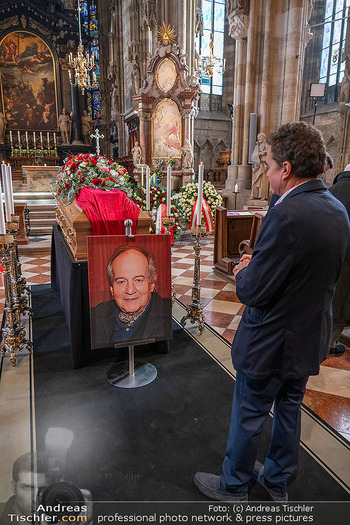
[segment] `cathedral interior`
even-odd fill
[[[0,372],[1,448],[0,501],[5,503],[11,495],[12,463],[23,453],[44,450],[50,430],[74,433],[73,443],[66,454],[64,478],[91,493],[93,501],[205,501],[193,485],[192,477],[199,468],[220,468],[236,372],[231,363],[230,348],[245,307],[238,299],[231,268],[239,256],[238,243],[252,237],[252,224],[260,224],[272,198],[261,153],[267,137],[285,122],[305,121],[321,130],[332,163],[321,177],[328,189],[336,176],[350,165],[350,0],[0,0],[0,160],[12,172],[14,209],[23,230],[17,236],[21,270],[28,286],[32,288],[33,317],[24,317],[25,330],[35,347],[19,351],[16,366],[3,354]],[[180,210],[182,190],[197,179],[202,168],[204,184],[211,184],[216,233],[202,236],[199,277],[194,239],[189,226],[192,207],[174,229],[175,238],[171,250],[172,290],[176,297],[172,311],[174,336],[169,352],[135,349],[136,357],[154,362],[159,374],[156,380],[143,388],[126,390],[112,387],[104,376],[117,355],[89,351],[89,359],[84,360],[89,346],[88,291],[81,284],[87,277],[86,239],[81,249],[77,206],[69,201],[71,189],[64,179],[53,189],[68,158],[84,160],[96,154],[105,158],[105,171],[117,166],[129,179],[134,196],[145,187],[144,176],[154,178],[154,192],[172,193]],[[301,467],[289,491],[293,501],[350,501],[350,321],[339,339],[347,350],[322,362],[320,374],[309,378],[302,408]],[[180,324],[189,302],[194,300],[194,281],[197,277],[204,320],[203,332],[193,323]],[[1,315],[8,305],[5,259],[0,296]],[[68,195],[67,211],[58,203],[61,190]],[[264,495],[253,489],[253,500],[260,501]],[[146,202],[145,225],[150,224]]]

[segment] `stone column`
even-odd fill
[[[251,170],[250,166],[242,163],[243,140],[244,132],[244,110],[246,87],[246,81],[247,39],[249,25],[248,6],[247,0],[239,2],[232,2],[231,8],[231,12],[228,11],[229,35],[236,40],[235,61],[235,66],[233,112],[232,153],[231,164],[228,168],[228,174],[223,195],[228,197],[227,207],[233,207],[233,197],[232,192],[238,178],[239,190],[250,188]],[[239,194],[237,208],[241,207],[242,196]]]
[[[83,144],[82,138],[81,119],[79,101],[79,97],[78,88],[76,85],[75,87],[71,86],[71,93],[72,115],[72,135],[71,139],[73,144]]]

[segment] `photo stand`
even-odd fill
[[[152,382],[157,376],[157,370],[151,363],[145,363],[135,362],[134,355],[134,347],[137,346],[155,342],[155,339],[134,341],[128,346],[129,352],[129,362],[124,361],[116,364],[107,370],[106,375],[107,381],[113,386],[121,388],[138,388],[146,385]],[[125,345],[125,342],[114,346],[117,348]]]
[[[124,361],[113,365],[106,373],[107,381],[112,385],[121,388],[136,388],[144,386],[152,382],[157,376],[157,370],[151,363],[135,363],[134,354],[134,347],[155,342],[155,339],[142,340],[132,341],[132,344],[128,345],[129,353],[129,362]],[[131,230],[133,223],[129,218],[124,221],[125,231],[125,235],[131,238],[134,237]],[[116,348],[125,347],[125,343],[121,343],[114,346]]]

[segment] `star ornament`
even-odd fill
[[[167,27],[164,22],[164,20],[162,26],[159,26],[157,32],[157,37],[159,42],[166,46],[170,44],[172,44],[176,42],[176,33],[174,29],[170,26],[170,23]]]

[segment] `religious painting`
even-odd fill
[[[123,235],[110,235],[106,236],[87,236],[89,293],[91,332],[91,349],[127,346],[134,341],[152,342],[172,339],[171,262],[170,235],[137,235],[131,238]]]
[[[152,116],[152,158],[181,158],[181,116],[176,103],[169,99],[165,99],[158,103]]]
[[[158,87],[166,94],[175,84],[177,75],[175,66],[174,62],[166,58],[160,64],[157,71],[156,75],[156,79]]]
[[[54,58],[47,44],[39,37],[27,31],[15,31],[4,37],[0,44],[1,92],[3,109],[7,120],[7,128],[11,130],[49,130],[53,131],[57,129],[57,95]]]

